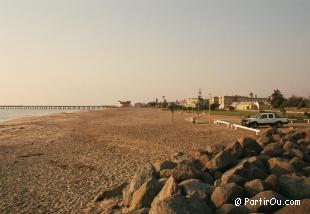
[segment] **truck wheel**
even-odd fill
[[[277,129],[278,128],[282,128],[283,127],[283,123],[280,121],[279,120],[276,124]]]
[[[252,128],[258,128],[258,123],[255,122],[251,124]]]

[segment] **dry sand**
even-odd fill
[[[48,213],[52,212],[65,213],[81,213],[95,197],[99,193],[108,188],[122,184],[131,178],[137,166],[146,161],[154,161],[166,159],[173,153],[177,151],[187,151],[198,148],[203,148],[209,144],[227,144],[245,135],[255,137],[253,134],[240,130],[236,131],[223,127],[210,126],[206,124],[195,125],[184,121],[188,114],[175,113],[175,124],[171,123],[171,113],[148,109],[109,109],[102,111],[95,111],[61,114],[39,117],[20,119],[0,124],[0,213]],[[204,115],[203,120],[207,121]]]

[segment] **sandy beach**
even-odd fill
[[[25,118],[6,122],[0,124],[0,213],[47,213],[51,212],[68,213],[82,213],[97,194],[108,188],[114,187],[129,181],[138,165],[146,161],[154,162],[168,158],[176,151],[181,151],[185,152],[199,148],[203,149],[207,144],[220,144],[225,145],[246,135],[256,138],[253,134],[242,131],[237,131],[222,127],[210,126],[206,124],[194,125],[184,120],[191,115],[178,113],[174,113],[175,123],[171,124],[171,113],[154,109],[108,109],[107,110],[57,114],[46,116]],[[207,121],[206,115],[201,119]]]

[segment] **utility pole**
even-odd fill
[[[199,117],[200,107],[200,103],[202,98],[202,94],[201,89],[199,89],[198,96],[197,111],[197,124],[199,124]]]
[[[209,125],[211,125],[211,101],[212,97],[211,93],[209,93]]]

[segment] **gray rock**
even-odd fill
[[[171,161],[165,160],[167,161],[159,162],[154,163],[154,166],[156,170],[156,172],[159,172],[166,169],[172,169],[177,166],[176,165],[176,164]]]
[[[211,174],[207,172],[203,172],[200,176],[200,179],[204,182],[209,184],[213,184],[214,182],[214,178],[210,175]]]
[[[303,152],[298,149],[292,148],[289,150],[289,156],[292,158],[296,157],[300,159],[303,159],[304,155]]]
[[[290,160],[275,157],[268,160],[268,164],[269,170],[270,170],[272,174],[280,175],[294,172],[294,168],[292,164],[288,161]]]
[[[229,183],[223,186],[217,187],[216,187],[211,197],[212,201],[217,208],[221,207],[223,204],[235,202],[233,201],[238,198],[243,198],[247,196],[246,192],[244,188],[234,183]]]
[[[301,171],[306,165],[304,161],[296,157],[295,157],[289,161],[290,165],[291,163],[294,169],[294,171]]]
[[[248,193],[250,197],[252,197],[259,193],[260,192],[262,192],[266,190],[267,188],[267,186],[264,181],[263,181],[259,179],[255,179],[255,180],[250,181],[246,183],[245,184],[244,186]]]
[[[214,188],[212,185],[205,183],[201,182],[200,180],[194,179],[191,179],[181,182],[179,185],[184,195],[188,196],[192,196],[196,197],[200,199],[207,200],[212,194],[214,190]]]
[[[206,150],[208,153],[215,154],[216,154],[224,150],[225,148],[224,146],[218,145],[208,145],[206,146]]]
[[[267,188],[271,190],[273,190],[277,192],[278,192],[280,188],[279,186],[278,177],[276,175],[272,174],[268,176],[264,181],[266,185]]]
[[[242,176],[235,174],[233,174],[229,176],[224,179],[221,180],[221,185],[226,185],[228,183],[235,183],[240,186],[244,186],[244,184],[248,181],[243,177]]]
[[[233,175],[239,175],[243,177],[248,180],[259,179],[265,179],[267,176],[266,172],[259,167],[265,168],[262,162],[256,157],[252,157],[241,161],[236,166],[229,170],[224,173],[221,179],[223,181],[221,182],[227,183],[228,179]]]
[[[146,163],[145,165],[139,167],[137,170],[128,186],[126,186],[123,190],[123,200],[126,205],[129,205],[131,201],[133,195],[135,191],[139,189],[143,184],[151,178],[156,176],[156,171],[155,167],[151,164],[150,163]]]
[[[154,206],[161,201],[162,201],[167,198],[171,197],[173,195],[180,195],[181,191],[178,185],[173,177],[170,177],[163,188],[162,189],[159,193],[154,199],[152,203],[152,206]]]
[[[176,181],[180,182],[184,180],[193,179],[199,179],[201,176],[201,172],[195,168],[192,164],[191,164],[182,163],[178,164],[176,168],[174,168],[172,172],[172,176],[176,179]]]
[[[288,139],[288,140],[294,143],[296,143],[299,141],[297,140],[304,139],[306,136],[306,132],[304,131],[298,131],[300,132],[296,132],[285,137]]]
[[[212,156],[208,154],[202,154],[197,161],[198,161],[198,162],[203,170],[207,169],[208,163],[212,158]]]
[[[246,138],[241,138],[239,141],[243,149],[243,154],[246,158],[247,157],[255,155],[258,155],[262,150],[261,146],[253,139],[252,138],[244,137]]]
[[[310,178],[308,177],[303,177],[297,176],[294,174],[286,174],[288,175],[283,175],[279,177],[280,192],[285,196],[289,198],[295,199],[299,199],[310,198]]]
[[[212,171],[220,171],[225,170],[235,165],[237,161],[235,157],[228,152],[226,151],[221,151],[212,159],[207,163],[207,168]]]
[[[260,137],[256,140],[259,145],[264,146],[270,143],[273,143],[274,142],[273,137],[274,134],[277,134],[277,129],[276,129],[272,127],[270,128],[269,128],[260,134]]]
[[[149,214],[192,214],[204,214],[208,213],[212,214],[213,212],[211,208],[203,201],[196,198],[188,198],[184,196],[180,195],[174,195],[172,196],[164,199],[153,205],[152,203],[152,206],[150,210]]]
[[[241,144],[237,141],[227,146],[225,150],[226,151],[232,155],[233,157],[237,159],[241,157],[243,153],[243,150]]]
[[[192,163],[193,161],[193,159],[185,154],[181,152],[177,152],[171,156],[171,161],[176,164],[185,163]]]
[[[290,149],[294,147],[294,144],[290,141],[286,141],[283,146],[283,150],[286,152],[289,152]]]
[[[270,143],[273,143],[274,142],[272,136],[261,136],[256,140],[258,144],[262,147]]]
[[[274,143],[273,143],[266,145],[263,149],[262,155],[263,154],[264,154],[272,157],[281,155],[283,152],[283,150],[281,144],[278,142]]]
[[[129,210],[131,211],[140,209],[145,208],[150,208],[151,206],[151,204],[154,198],[160,191],[162,187],[160,183],[155,178],[151,178],[138,189],[133,195],[130,206]]]
[[[165,170],[161,170],[159,173],[160,178],[168,178],[172,176],[173,170],[171,169],[163,169]]]

